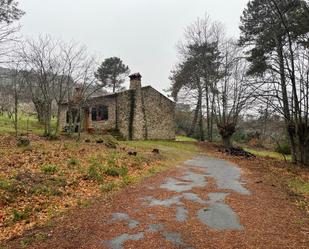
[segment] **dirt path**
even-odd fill
[[[309,248],[309,230],[300,223],[301,212],[291,205],[284,194],[274,187],[261,184],[257,181],[259,176],[243,171],[235,165],[223,160],[200,156],[176,168],[152,178],[147,179],[142,183],[124,190],[103,202],[99,202],[90,207],[74,212],[57,226],[47,231],[50,237],[46,240],[32,244],[29,248],[109,248],[113,249],[130,248],[164,248],[219,248]],[[12,248],[18,248],[16,243]]]

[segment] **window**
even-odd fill
[[[92,110],[91,114],[92,116],[92,121],[99,121],[108,120],[108,107],[106,106],[96,106],[98,107],[93,107]]]

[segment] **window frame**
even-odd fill
[[[101,122],[108,121],[109,119],[109,109],[107,105],[98,105],[91,108],[91,120],[94,122]]]

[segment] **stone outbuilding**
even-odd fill
[[[124,139],[131,140],[155,140],[159,139],[166,140],[175,140],[175,103],[171,100],[150,86],[141,87],[141,75],[137,73],[130,76],[130,88],[127,90],[111,94],[90,98],[82,108],[82,114],[83,118],[78,117],[76,125],[83,131],[94,132],[102,132],[117,131]],[[63,104],[60,120],[61,129],[65,130],[68,126],[69,118],[69,111],[68,104]],[[76,113],[72,107],[70,111]]]

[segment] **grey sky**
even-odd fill
[[[20,0],[20,7],[27,12],[21,21],[23,34],[27,37],[32,37],[41,34],[49,34],[67,41],[76,41],[87,46],[90,53],[96,54],[100,61],[107,57],[118,56],[129,66],[132,72],[140,72],[143,77],[143,84],[153,86],[159,90],[168,88],[169,84],[168,77],[172,68],[177,61],[176,51],[175,47],[177,42],[181,40],[184,28],[193,22],[197,17],[201,17],[208,13],[212,20],[220,21],[226,25],[228,34],[234,36],[238,35],[239,18],[248,0]]]

